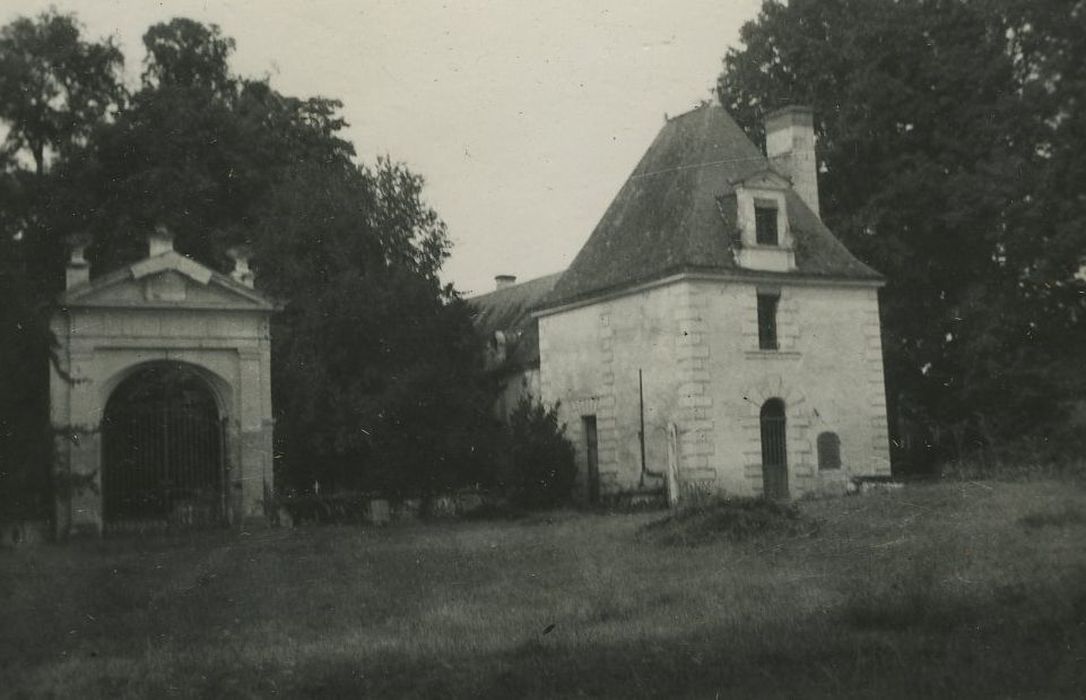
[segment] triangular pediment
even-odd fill
[[[176,252],[167,253],[145,259],[102,277],[66,291],[61,299],[62,305],[70,307],[171,308],[253,310],[273,310],[274,305],[254,290],[224,275],[219,274]]]

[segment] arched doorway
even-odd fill
[[[763,487],[764,497],[772,499],[784,499],[789,497],[785,405],[780,398],[771,398],[764,403],[761,409],[760,416]]]
[[[102,490],[104,527],[116,531],[172,526],[177,527],[207,526],[225,522],[224,431],[216,399],[207,381],[190,366],[174,362],[160,362],[146,366],[124,380],[110,395],[103,418]]]

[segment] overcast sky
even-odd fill
[[[447,223],[455,248],[442,276],[466,293],[489,291],[495,274],[515,274],[521,280],[565,269],[668,115],[680,114],[709,96],[726,49],[737,42],[740,25],[756,16],[760,0],[493,1],[256,0],[2,0],[0,23],[54,6],[78,14],[90,38],[114,35],[125,53],[130,81],[135,81],[144,55],[140,38],[149,25],[178,15],[217,24],[238,43],[232,66],[240,75],[269,76],[277,90],[299,96],[320,95],[342,99],[350,137],[365,162],[387,153],[427,179],[426,198]]]

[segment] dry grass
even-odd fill
[[[802,517],[821,525],[815,537],[762,537],[743,543],[720,540],[690,548],[646,542],[637,532],[660,514],[612,515],[561,513],[515,521],[402,526],[381,530],[335,527],[81,543],[0,554],[0,693],[17,697],[304,696],[449,696],[776,697],[1080,696],[1086,684],[1086,523],[1063,513],[1086,511],[1086,493],[1055,483],[966,483],[913,487],[896,493],[801,504]]]

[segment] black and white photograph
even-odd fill
[[[1086,0],[310,0],[4,0],[0,5],[0,698],[1080,698],[1086,696]]]

